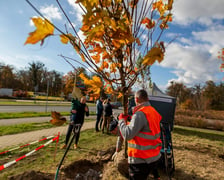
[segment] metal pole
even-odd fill
[[[73,130],[74,133],[70,142],[69,143],[69,144],[66,149],[64,154],[58,166],[55,176],[55,180],[59,179],[58,178],[58,174],[61,166],[63,162],[65,157],[66,157],[68,150],[69,150],[72,143],[77,134],[80,130],[81,126],[81,124],[75,124]]]
[[[48,101],[49,87],[49,78],[47,81],[47,93],[46,102],[45,109],[45,113],[47,113]]]

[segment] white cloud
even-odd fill
[[[204,45],[202,49],[200,45],[188,46],[184,46],[180,44],[176,43],[174,43],[169,46],[168,45],[167,52],[165,58],[165,59],[160,65],[163,67],[169,68],[173,69],[172,73],[174,73],[177,77],[177,79],[172,79],[174,80],[188,85],[192,85],[196,83],[203,83],[207,81],[207,80],[211,80],[215,81],[216,79],[216,74],[219,70],[219,63],[209,52],[209,47]]]
[[[68,0],[68,3],[72,6],[73,10],[74,11],[70,11],[70,14],[74,14],[77,18],[76,21],[77,19],[78,23],[82,22],[82,18],[83,12],[79,5],[77,3],[76,4],[74,0]]]
[[[47,19],[51,20],[55,19],[56,20],[60,20],[62,19],[62,15],[58,8],[59,7],[57,7],[52,4],[53,5],[48,6],[50,5],[46,6],[42,6],[40,9],[40,11]]]
[[[221,46],[224,47],[224,41],[222,39],[224,36],[224,28],[220,29],[214,28],[213,28],[200,32],[192,32],[193,35],[196,40],[199,40],[203,42],[212,44],[216,44],[221,47]]]
[[[45,64],[47,63],[51,63],[55,62],[50,59],[46,57],[42,56],[33,55],[33,56],[21,54],[17,54],[19,55],[9,55],[1,56],[0,61],[6,64],[13,65],[17,70],[21,69],[25,69],[24,68],[29,66],[29,63],[31,63],[31,60],[34,59],[36,60],[34,61],[39,61],[44,63]]]
[[[174,1],[173,12],[174,16],[174,20],[176,23],[186,25],[192,22],[198,22],[206,25],[210,25],[212,19],[223,19],[224,13],[223,14],[224,1],[222,0],[176,0],[178,1]]]

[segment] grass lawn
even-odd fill
[[[197,179],[195,180],[208,179],[212,180],[219,179],[223,179],[224,176],[221,170],[224,164],[223,159],[224,136],[223,132],[208,130],[203,130],[195,128],[187,128],[179,126],[175,126],[172,135],[174,150],[175,170],[174,179]],[[65,136],[61,136],[58,145],[54,142],[36,152],[30,156],[19,161],[7,168],[1,171],[0,175],[0,179],[6,180],[8,176],[19,174],[23,172],[32,170],[55,174],[58,165],[65,151],[58,148],[63,144]],[[98,133],[95,133],[93,129],[81,132],[80,140],[79,144],[80,148],[76,150],[70,149],[63,163],[63,169],[78,160],[89,159],[93,162],[95,162],[98,156],[98,152],[115,146],[116,142],[116,136]],[[0,156],[0,165],[11,161],[22,156],[27,153],[38,147],[45,142],[40,142],[35,144]],[[113,172],[108,179],[115,179],[126,180],[116,170],[112,170],[111,166],[111,172]],[[161,178],[167,178],[165,174],[161,174]]]

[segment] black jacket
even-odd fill
[[[89,109],[86,113],[85,108],[86,106],[89,107],[85,104],[80,103],[80,105],[77,111],[77,116],[75,122],[77,124],[83,124],[84,123],[84,119],[85,115],[88,116],[89,116]]]
[[[109,116],[113,115],[112,114],[112,107],[110,103],[108,103],[104,105],[104,110],[103,115],[108,117]]]

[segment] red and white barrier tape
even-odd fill
[[[11,151],[16,150],[20,148],[22,148],[36,143],[49,139],[54,137],[56,136],[50,136],[45,138],[44,138],[40,140],[37,140],[27,144],[13,148],[6,151],[0,153],[0,155],[3,154],[4,154]]]
[[[13,161],[7,163],[3,165],[0,165],[0,171],[8,167],[22,159],[29,156],[38,150],[44,147],[45,146],[46,146],[52,142],[56,140],[57,140],[57,143],[59,139],[59,135],[54,138],[50,140],[44,144],[40,146],[32,151],[24,155]]]

